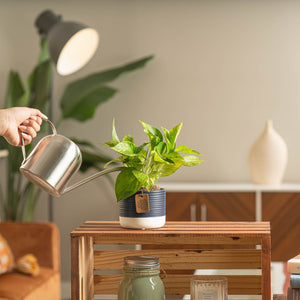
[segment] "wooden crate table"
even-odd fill
[[[91,300],[97,295],[116,295],[122,276],[123,257],[133,255],[152,255],[160,258],[161,267],[166,271],[166,276],[163,280],[165,287],[166,295],[182,295],[190,293],[190,279],[195,269],[221,269],[225,275],[228,279],[228,295],[261,295],[262,300],[271,300],[270,267],[271,259],[270,238],[270,227],[269,222],[167,222],[164,227],[152,230],[131,230],[120,227],[119,222],[94,222],[90,221],[83,224],[71,233],[71,274],[72,300]],[[258,270],[258,275],[226,275],[230,269],[238,269],[242,271],[253,269]],[[148,245],[147,249],[139,246],[128,250],[118,249],[116,245]],[[150,244],[153,249],[148,250]],[[104,248],[99,250],[97,247]]]

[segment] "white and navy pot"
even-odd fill
[[[135,194],[119,202],[119,215],[120,225],[125,228],[142,229],[158,228],[164,226],[166,219],[166,192],[163,188],[159,190],[147,191],[139,191]],[[136,194],[140,194],[142,193],[147,193],[149,196],[149,205],[150,211],[145,213],[136,213],[135,196]]]

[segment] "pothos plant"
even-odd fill
[[[92,119],[97,108],[103,103],[112,98],[119,91],[109,84],[123,75],[137,70],[144,67],[154,56],[149,56],[120,66],[91,74],[71,82],[66,87],[60,99],[61,116],[56,123],[57,128],[65,119],[71,119],[82,122]],[[19,148],[11,146],[2,138],[0,138],[0,149],[8,149],[6,187],[2,189],[0,183],[0,210],[3,220],[16,221],[33,221],[35,208],[40,195],[41,190],[36,188],[23,177],[19,170],[22,160],[22,153]],[[41,44],[41,50],[39,55],[37,64],[27,78],[25,85],[22,81],[20,74],[16,71],[11,71],[9,75],[5,101],[5,107],[26,106],[40,109],[43,113],[48,114],[51,100],[53,69],[53,64],[50,58],[46,42],[42,39]],[[86,140],[71,139],[80,146],[82,157],[82,163],[80,171],[84,172],[91,168],[101,171],[105,163],[112,159],[98,150],[96,146]],[[31,145],[28,145],[26,151],[30,150]],[[48,130],[47,125],[44,130]]]
[[[115,159],[108,162],[104,167],[106,168],[110,163],[123,163],[123,168],[116,179],[115,190],[117,201],[123,200],[133,195],[142,188],[144,188],[150,191],[160,177],[165,177],[170,175],[177,171],[181,166],[185,166],[189,167],[197,165],[203,162],[198,156],[202,154],[184,145],[176,146],[176,141],[183,124],[182,122],[170,130],[162,127],[162,131],[142,121],[140,121],[149,140],[138,146],[135,145],[134,138],[129,135],[125,135],[121,141],[116,133],[115,124],[113,120],[112,131],[112,141],[104,143],[99,143],[109,147],[120,155]]]

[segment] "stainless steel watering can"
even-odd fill
[[[22,141],[22,151],[24,160],[23,161],[20,168],[21,173],[30,181],[46,192],[56,197],[58,197],[94,179],[114,171],[119,171],[123,169],[123,167],[117,167],[108,169],[97,173],[69,187],[66,186],[73,174],[79,170],[82,160],[82,156],[79,147],[71,140],[61,135],[57,134],[56,128],[51,121],[44,119],[51,126],[53,133],[41,139],[34,149],[33,149],[27,158],[23,138]]]

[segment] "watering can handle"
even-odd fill
[[[21,136],[22,147],[23,161],[22,163],[24,163],[26,160],[27,159],[26,154],[25,145],[24,138]],[[53,123],[49,120],[45,118],[42,118],[42,120],[47,122],[50,126],[53,132],[53,135],[56,135],[57,133],[56,129]]]

